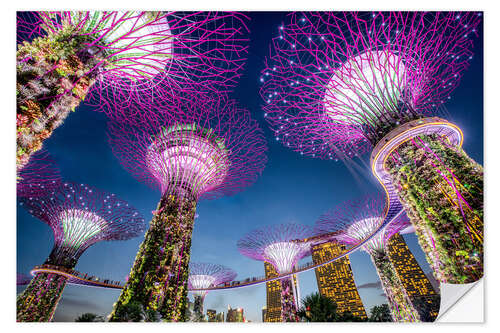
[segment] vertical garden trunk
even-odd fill
[[[163,320],[172,321],[186,321],[186,315],[188,284],[188,267],[190,256],[191,241],[196,205],[195,198],[182,198],[169,194],[164,194],[160,202],[136,257],[127,282],[110,316],[110,321],[122,321],[126,318],[128,305],[140,304],[145,311],[155,311],[159,312]]]
[[[95,79],[97,72],[96,67],[102,60],[98,56],[90,54],[87,46],[91,39],[90,35],[82,36],[74,34],[72,28],[68,27],[60,32],[37,38],[30,43],[19,45],[16,57],[17,80],[16,87],[17,111],[16,119],[17,127],[17,156],[16,163],[18,172],[28,163],[30,156],[41,148],[43,140],[51,136],[53,130],[61,124],[67,116],[69,112],[74,110],[86,96]]]
[[[194,312],[192,321],[196,322],[200,322],[204,321],[203,310],[203,304],[204,298],[203,296],[195,295],[194,297],[194,301],[193,312]]]
[[[295,302],[293,292],[292,277],[288,278],[281,279],[281,314],[282,322],[298,322],[297,310],[295,306]]]
[[[17,297],[17,322],[48,322],[52,320],[55,311],[64,288],[66,284],[67,278],[61,275],[46,273],[40,273],[35,276],[22,294]]]
[[[415,228],[419,241],[438,280],[447,283],[468,283],[476,281],[483,276],[483,168],[464,153],[461,148],[449,144],[446,140],[434,135],[422,135],[404,143],[387,159],[386,166],[398,191],[399,196]]]
[[[370,255],[378,274],[385,294],[387,298],[389,307],[394,321],[397,322],[420,322],[420,317],[417,310],[413,306],[411,301],[400,279],[397,274],[395,269],[388,256],[387,253],[380,251],[371,251]]]

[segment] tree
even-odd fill
[[[325,296],[318,293],[314,293],[307,296],[301,301],[303,306],[301,310],[297,312],[300,318],[308,322],[333,322],[338,321],[338,316],[336,311],[337,307],[336,303],[329,298]]]
[[[103,317],[93,313],[84,313],[75,319],[75,322],[104,322],[104,318]]]
[[[374,322],[391,322],[392,318],[390,310],[388,306],[388,304],[384,303],[385,304],[373,306],[370,311],[370,316],[369,321]]]
[[[355,315],[348,311],[347,311],[343,313],[342,312],[339,316],[338,314],[338,320],[336,321],[343,322],[364,322],[368,320],[366,319],[355,316]]]

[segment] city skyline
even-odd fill
[[[275,36],[280,23],[285,20],[285,13],[269,13],[251,13],[249,58],[243,76],[231,97],[237,99],[241,105],[249,109],[264,131],[269,145],[269,161],[260,179],[245,191],[230,197],[209,201],[202,201],[197,208],[192,247],[192,261],[214,262],[226,265],[238,273],[237,280],[264,275],[263,264],[238,254],[235,242],[248,231],[271,224],[285,223],[290,219],[311,226],[320,215],[335,203],[381,189],[369,172],[352,174],[344,164],[303,157],[273,141],[273,135],[263,120],[258,93],[258,77],[270,38]],[[141,211],[147,221],[152,220],[151,208],[159,200],[159,195],[148,187],[135,181],[118,163],[107,143],[105,115],[91,110],[89,106],[80,106],[44,145],[57,163],[65,179],[89,184],[114,193],[130,202]],[[482,34],[474,48],[475,56],[461,83],[446,106],[452,116],[448,119],[458,125],[465,133],[464,148],[478,163],[483,163],[482,98]],[[130,271],[136,251],[144,236],[120,243],[97,244],[83,255],[75,269],[81,272],[123,282]],[[23,208],[18,207],[17,260],[17,272],[26,274],[36,265],[42,262],[52,246],[50,229],[30,216]],[[55,315],[55,321],[71,321],[85,311],[107,316],[111,312],[113,303],[118,299],[119,291],[75,286],[67,286]],[[261,311],[265,303],[265,284],[257,286],[209,293],[204,308],[227,312],[227,305],[244,308],[246,319],[256,322],[261,321]],[[367,313],[375,305],[386,303],[385,298],[380,295],[381,289],[372,287],[379,281],[367,255],[358,251],[350,256],[355,281]],[[302,298],[317,290],[316,278],[313,270],[298,275]],[[415,238],[413,234],[403,236],[425,273],[431,271]],[[309,262],[312,258],[308,257],[299,263]]]

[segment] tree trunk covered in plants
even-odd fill
[[[187,321],[186,315],[188,284],[188,267],[190,256],[191,241],[196,205],[196,201],[192,198],[180,198],[173,195],[165,194],[160,202],[136,257],[127,282],[110,316],[110,321],[123,321],[128,302],[139,302],[146,311],[152,310],[159,312],[163,320],[172,321]]]
[[[24,167],[29,161],[30,156],[41,148],[43,140],[51,136],[53,130],[62,123],[70,111],[74,111],[75,109],[85,97],[95,80],[97,72],[96,67],[103,60],[95,54],[97,46],[90,50],[88,46],[92,39],[91,35],[76,35],[71,26],[56,33],[49,33],[48,36],[35,38],[31,43],[26,42],[18,46],[16,58],[17,79],[16,88],[17,110],[16,120],[17,126],[17,156],[16,163],[18,171]]]
[[[40,273],[33,278],[27,288],[17,298],[17,322],[48,322],[52,320],[54,314],[60,298],[66,284],[67,278],[60,275],[48,273]]]
[[[295,302],[292,289],[293,287],[291,277],[289,278],[285,278],[281,280],[281,314],[282,322],[298,322],[297,310],[295,306]]]
[[[195,295],[194,297],[193,316],[192,321],[197,322],[202,322],[206,320],[204,320],[203,309],[203,305],[204,297],[199,295]]]
[[[371,251],[370,254],[372,261],[376,268],[378,274],[385,294],[387,298],[389,307],[394,321],[397,322],[420,322],[420,317],[418,311],[414,308],[410,299],[400,279],[397,274],[395,269],[387,253],[379,251]]]
[[[390,173],[401,200],[416,231],[418,238],[437,279],[442,282],[463,284],[476,281],[483,276],[483,168],[464,153],[461,148],[452,145],[436,135],[427,136],[423,135],[401,144],[388,159],[385,167]]]

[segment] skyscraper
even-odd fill
[[[439,313],[440,301],[440,297],[439,293],[435,291],[432,285],[413,255],[401,235],[397,233],[388,240],[387,245],[389,256],[412,302],[419,313],[423,321],[433,321]]]
[[[241,308],[232,309],[228,304],[228,311],[226,319],[226,322],[244,322],[243,309]]]
[[[266,303],[265,322],[281,322],[281,285],[278,279],[273,281],[266,282]],[[273,265],[267,262],[264,262],[265,274],[266,278],[274,277],[278,275]],[[299,297],[298,286],[298,280],[296,275],[293,275],[294,287],[294,292],[297,299],[297,303],[300,303]]]
[[[262,309],[262,322],[266,322],[266,316],[267,310],[267,306],[264,306]]]
[[[208,322],[216,322],[216,310],[211,309],[207,309],[207,313],[206,313],[208,318]]]
[[[224,312],[219,312],[221,313],[217,313],[216,318],[216,322],[224,322]]]
[[[341,313],[346,312],[350,312],[354,315],[361,318],[367,318],[366,313],[355,284],[349,258],[346,256],[326,265],[316,268],[315,270],[319,293],[333,300],[337,305],[337,312]],[[312,245],[312,256],[314,264],[326,261],[342,253],[345,248],[344,246],[334,241],[331,241]]]

